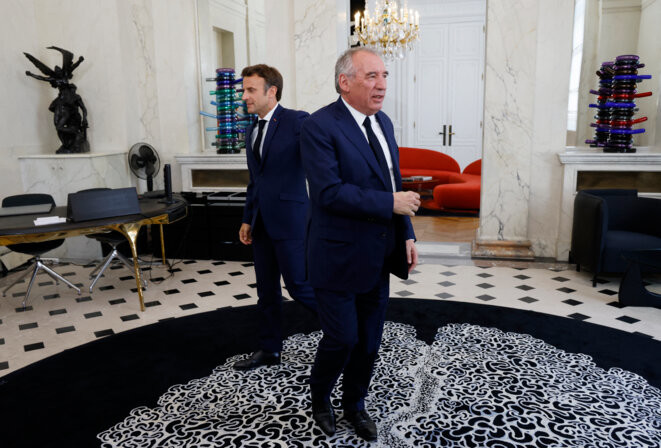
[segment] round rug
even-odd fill
[[[135,407],[124,420],[97,435],[103,447],[208,447],[225,446],[248,447],[491,447],[657,447],[661,445],[661,390],[651,386],[639,375],[617,368],[604,369],[597,367],[590,356],[565,352],[531,336],[470,324],[447,324],[439,329],[431,345],[416,338],[415,328],[407,324],[387,322],[366,405],[379,430],[379,441],[369,444],[358,438],[338,410],[337,434],[332,437],[324,436],[311,419],[307,381],[321,333],[295,334],[284,342],[282,365],[245,372],[234,371],[231,364],[247,355],[232,356],[206,377],[171,387],[158,401],[157,407]],[[334,405],[339,409],[339,395],[333,395]]]

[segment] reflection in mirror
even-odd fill
[[[216,68],[233,68],[239,71],[248,64],[248,30],[247,23],[248,11],[245,0],[196,0],[197,12],[200,66],[200,109],[210,114],[215,114],[217,109],[209,102],[213,99],[208,92],[214,90],[215,84],[206,80],[215,77]],[[204,151],[217,152],[212,144],[215,140],[214,132],[205,132],[205,126],[213,125],[212,119],[204,118],[202,122],[201,130],[204,140]]]
[[[661,78],[661,53],[657,44],[661,41],[661,0],[575,0],[575,8],[573,46],[569,94],[567,138],[567,146],[587,147],[585,140],[593,138],[595,129],[589,125],[594,122],[595,109],[588,106],[596,101],[596,95],[589,93],[599,87],[596,72],[604,61],[614,61],[618,55],[632,54],[641,56],[639,62],[645,64],[637,73],[653,75],[651,80],[645,80],[638,84],[638,92],[652,91],[652,96],[636,99],[636,106],[639,110],[635,114],[635,118],[647,116],[649,121],[634,126],[634,128],[644,127],[647,132],[634,135],[634,147],[660,147],[661,133],[659,106],[659,89]]]

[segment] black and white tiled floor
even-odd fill
[[[207,260],[186,260],[176,264],[172,275],[162,266],[156,265],[144,273],[150,285],[144,292],[146,311],[140,312],[135,281],[128,270],[116,264],[100,281],[92,294],[85,292],[90,283],[88,275],[92,268],[72,264],[55,266],[56,270],[81,287],[84,291],[80,296],[63,284],[56,285],[45,275],[39,276],[25,310],[21,305],[26,284],[15,285],[0,302],[0,376],[62,351],[100,338],[165,319],[210,311],[221,307],[253,305],[257,300],[254,270],[251,263]],[[567,264],[479,261],[460,255],[455,257],[423,255],[419,266],[407,281],[402,281],[393,277],[391,281],[391,296],[478,303],[536,311],[607,326],[661,340],[661,309],[638,307],[620,307],[617,301],[618,277],[604,277],[595,289],[591,284],[591,274],[584,272],[579,273]],[[0,280],[0,287],[4,289],[20,272],[14,272]]]

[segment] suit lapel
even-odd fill
[[[358,149],[358,151],[364,158],[374,173],[375,173],[385,186],[387,186],[386,181],[383,177],[379,166],[375,156],[365,136],[350,112],[344,104],[340,96],[336,103],[336,119],[340,122],[339,126],[341,130],[352,144]]]
[[[254,129],[256,125],[256,123],[252,123],[246,130],[245,140],[246,144],[246,156],[248,160],[252,160],[256,165],[257,161],[254,156],[253,152],[252,143],[252,134]]]
[[[261,160],[263,165],[269,153],[269,149],[273,140],[273,137],[276,131],[280,121],[280,117],[282,113],[283,108],[278,105],[275,110],[268,124],[267,132],[263,142],[261,154]]]
[[[399,166],[399,158],[398,151],[395,149],[398,148],[394,135],[394,133],[391,128],[384,125],[384,121],[381,117],[386,115],[380,111],[376,114],[376,118],[383,132],[387,142],[388,146],[388,150],[390,154],[393,167],[393,174],[395,179],[396,187],[396,191],[401,190],[401,180]]]

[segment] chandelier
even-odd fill
[[[414,42],[419,39],[419,16],[417,11],[411,10],[406,5],[402,8],[398,9],[396,1],[384,0],[377,0],[373,14],[369,13],[366,0],[365,5],[364,16],[360,17],[360,11],[355,14],[355,26],[354,39],[362,45],[369,47],[381,52],[387,59],[404,58],[406,51],[412,50]]]

